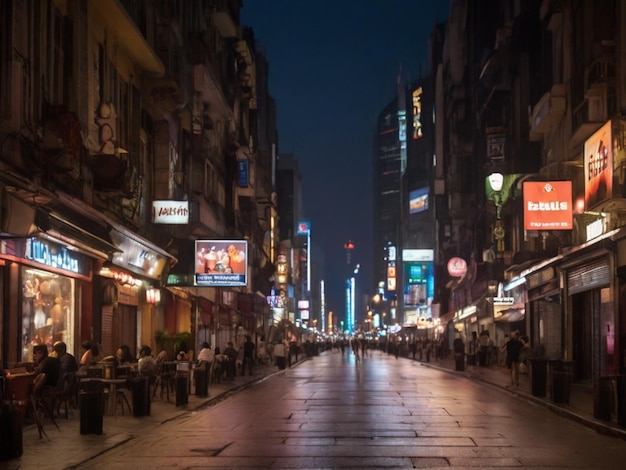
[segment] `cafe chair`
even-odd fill
[[[38,429],[40,440],[45,436],[49,441],[50,439],[44,429],[43,424],[44,420],[48,418],[60,432],[60,429],[54,417],[54,407],[56,398],[54,389],[45,386],[46,374],[41,372],[37,377],[33,385],[32,391],[30,395],[32,417]]]
[[[56,400],[56,412],[59,416],[61,404],[64,406],[65,419],[69,419],[68,412],[69,407],[76,408],[76,404],[75,399],[77,395],[77,387],[76,374],[73,372],[67,372],[63,379],[62,387],[58,390]]]
[[[159,363],[159,370],[155,380],[152,396],[152,400],[157,396],[157,392],[160,392],[160,399],[163,400],[165,394],[168,403],[170,400],[170,392],[173,387],[174,383],[175,365],[170,364],[166,363]]]

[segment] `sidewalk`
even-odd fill
[[[474,380],[484,382],[524,399],[531,401],[546,407],[554,412],[579,422],[586,426],[595,430],[596,432],[626,439],[626,428],[619,425],[615,422],[604,421],[594,418],[593,413],[594,400],[591,386],[579,384],[571,384],[569,404],[557,404],[552,401],[548,390],[545,397],[535,397],[532,393],[529,373],[520,374],[518,387],[511,387],[510,370],[505,367],[493,366],[484,367],[476,366],[472,372],[465,371],[461,372],[455,371],[455,362],[453,358],[445,358],[420,363],[424,366],[440,369]]]
[[[123,416],[118,406],[116,415],[105,414],[103,418],[103,434],[80,434],[80,413],[78,409],[69,409],[69,419],[65,419],[63,411],[56,419],[60,431],[47,419],[44,424],[44,429],[50,439],[40,439],[36,425],[28,419],[23,430],[23,455],[19,458],[0,462],[0,470],[11,470],[35,468],[44,468],[67,469],[89,460],[137,436],[157,431],[160,425],[187,415],[248,386],[264,379],[280,371],[276,366],[262,364],[257,366],[255,375],[239,376],[232,380],[210,385],[208,397],[197,397],[193,392],[188,395],[188,404],[176,407],[176,392],[170,393],[170,400],[160,400],[158,395],[151,403],[150,416],[135,417],[126,410]]]
[[[209,387],[209,397],[202,398],[190,393],[187,405],[175,407],[176,395],[171,393],[169,402],[158,397],[151,402],[151,412],[149,416],[137,417],[128,414],[104,415],[102,435],[89,434],[81,435],[79,410],[73,408],[67,421],[62,415],[56,419],[61,431],[58,431],[50,421],[45,421],[45,429],[50,439],[40,439],[35,425],[28,422],[23,431],[23,454],[21,458],[0,462],[0,470],[13,470],[29,468],[52,468],[67,469],[89,460],[140,435],[158,431],[160,425],[192,413],[250,385],[281,371],[276,366],[259,365],[254,376],[238,376],[235,381],[214,384]],[[593,418],[593,395],[590,389],[576,384],[572,385],[569,405],[553,404],[549,396],[541,398],[532,396],[528,374],[520,374],[520,387],[509,388],[510,381],[509,371],[504,367],[484,367],[476,366],[472,373],[454,371],[454,359],[441,359],[419,363],[423,366],[434,368],[454,374],[462,378],[484,382],[524,399],[531,401],[593,429],[597,432],[626,439],[626,428],[619,426],[615,423],[602,421]]]

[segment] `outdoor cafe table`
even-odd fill
[[[26,372],[27,373],[21,373],[11,374],[6,377],[8,386],[7,395],[8,399],[23,405],[18,407],[23,420],[25,416],[30,394],[30,388],[35,374]]]
[[[107,414],[111,416],[116,414],[117,396],[117,387],[122,386],[127,384],[127,378],[111,378],[89,377],[82,377],[80,380],[81,383],[89,381],[94,381],[101,382],[105,387],[109,389],[108,397],[107,410]]]

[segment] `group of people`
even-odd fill
[[[519,386],[519,378],[520,372],[525,367],[531,352],[529,342],[529,338],[525,335],[520,335],[519,331],[515,330],[510,334],[505,335],[502,346],[498,348],[495,347],[493,342],[489,337],[489,331],[485,330],[478,336],[476,332],[472,332],[471,336],[466,346],[459,334],[455,339],[453,344],[453,348],[457,361],[457,370],[463,370],[463,361],[467,356],[467,370],[472,372],[477,364],[484,366],[496,365],[505,366],[510,370],[511,376],[511,382],[510,386]],[[502,360],[497,359],[499,353]]]

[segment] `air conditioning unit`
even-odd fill
[[[607,105],[606,94],[604,93],[602,94],[588,97],[588,120],[591,122],[602,122],[607,120]]]

